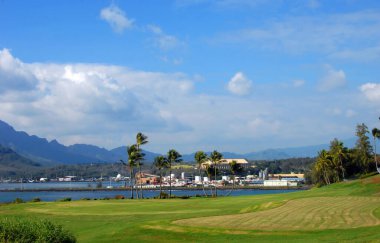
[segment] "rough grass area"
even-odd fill
[[[17,204],[6,204],[0,206],[0,219],[5,217],[22,219],[26,218],[45,219],[58,224],[71,231],[79,242],[205,242],[346,242],[380,242],[380,176],[376,176],[354,181],[348,181],[326,187],[291,193],[267,195],[212,198],[194,198],[186,200],[177,199],[111,200],[27,203]]]
[[[277,230],[310,230],[333,229],[344,229],[380,225],[380,220],[373,214],[376,209],[380,207],[380,198],[366,197],[319,197],[317,198],[308,198],[291,200],[284,205],[273,209],[251,213],[229,215],[197,218],[179,220],[173,223],[181,225],[192,226],[215,227],[220,227],[234,229]]]
[[[34,242],[49,243],[55,242],[56,243],[75,243],[76,241],[75,237],[69,232],[62,228],[62,226],[54,224],[47,220],[20,219],[10,218],[0,218],[0,242],[15,242],[30,243]]]

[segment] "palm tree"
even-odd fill
[[[160,192],[159,197],[161,200],[162,196],[162,170],[169,167],[168,161],[166,157],[162,156],[156,156],[154,160],[154,166],[159,170],[160,174]]]
[[[202,185],[202,188],[205,196],[207,196],[207,195],[204,188],[204,184],[202,178],[202,174],[201,172],[203,164],[208,160],[207,154],[202,151],[197,151],[194,156],[194,158],[197,164]]]
[[[344,181],[345,177],[344,173],[345,169],[343,165],[343,160],[347,159],[348,155],[348,152],[346,147],[344,147],[343,142],[339,141],[338,139],[334,139],[331,143],[330,148],[331,154],[333,158],[332,158],[334,163],[333,163],[336,169],[336,175],[339,170],[342,172],[342,178]],[[339,175],[338,177],[338,182],[339,180]]]
[[[172,149],[168,151],[167,156],[168,161],[169,165],[169,177],[170,175],[169,182],[169,189],[170,187],[169,194],[169,198],[171,198],[172,180],[172,175],[171,177],[172,171],[172,165],[176,163],[178,163],[182,161],[181,157],[183,156],[175,150],[173,149]]]
[[[229,196],[231,194],[234,189],[235,185],[235,177],[236,173],[237,173],[241,172],[243,168],[241,166],[236,160],[232,160],[229,164],[230,168],[230,170],[232,174],[233,183],[232,188],[228,194],[226,195]]]
[[[223,157],[223,155],[217,151],[215,150],[211,153],[210,158],[210,159],[214,166],[215,183],[216,183],[217,171],[217,163],[218,165],[221,161]],[[215,184],[215,197],[217,197],[217,188]]]
[[[380,174],[379,168],[378,170],[377,159],[376,143],[376,139],[380,139],[380,130],[376,128],[373,128],[372,131],[372,133],[374,141],[374,156],[376,167],[376,168],[379,172]]]
[[[134,187],[133,179],[134,171],[134,167],[135,167],[138,160],[141,156],[138,149],[137,150],[137,145],[132,145],[127,147],[128,160],[128,164],[130,172],[130,179],[131,195],[131,199],[135,198],[134,197],[133,189]],[[138,194],[137,195],[138,197]]]
[[[136,141],[137,149],[139,150],[141,145],[148,143],[148,137],[140,132],[136,134]],[[142,175],[141,171],[142,161],[144,159],[142,156],[142,159],[137,161],[137,165],[139,170],[140,184],[140,188],[141,198],[143,198],[143,193],[141,179]]]
[[[331,175],[332,160],[331,155],[325,150],[323,150],[319,152],[316,165],[317,167],[317,171],[319,171],[322,173],[324,180],[327,185],[331,183],[330,179]]]

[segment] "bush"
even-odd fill
[[[37,197],[35,198],[34,198],[30,201],[33,202],[41,202],[41,199]]]
[[[63,198],[56,201],[63,202],[67,202],[73,200],[71,198],[67,197],[68,198]]]
[[[161,197],[162,199],[168,199],[169,198],[169,194],[165,192],[161,192]],[[160,196],[157,196],[153,198],[159,199],[160,197]]]
[[[20,198],[16,198],[14,201],[14,203],[24,203],[25,201],[24,200]]]
[[[122,195],[117,195],[116,194],[115,199],[124,199],[126,198]]]
[[[76,238],[69,232],[63,229],[62,226],[54,224],[52,222],[45,220],[16,219],[0,218],[0,242],[21,242],[25,243],[34,242],[42,242],[46,243],[51,242],[67,243],[76,242]]]

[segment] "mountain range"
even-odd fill
[[[28,159],[42,165],[69,164],[88,163],[115,162],[121,159],[127,160],[126,150],[126,146],[122,146],[109,150],[94,145],[80,144],[76,144],[68,146],[61,144],[56,140],[48,141],[47,139],[39,137],[35,135],[30,135],[23,131],[17,131],[10,125],[5,122],[0,120],[0,144],[4,147],[9,148]],[[257,152],[242,154],[226,152],[221,152],[225,158],[245,158],[251,160],[271,160],[301,157],[315,157],[320,150],[328,148],[329,144],[322,144],[320,145],[299,147],[278,149],[269,149]],[[158,154],[144,150],[146,163],[151,163]],[[193,161],[194,153],[182,155],[183,160],[187,162]],[[344,141],[345,146],[352,147],[356,139],[349,139]]]

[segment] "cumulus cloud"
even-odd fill
[[[237,72],[230,80],[228,83],[227,88],[231,93],[237,95],[242,96],[247,95],[251,93],[252,86],[252,82],[241,72]]]
[[[114,31],[118,33],[122,33],[125,29],[132,28],[134,20],[132,19],[128,19],[124,11],[120,9],[120,8],[113,4],[111,4],[111,5],[105,8],[101,9],[100,16],[100,17],[108,23]]]
[[[13,57],[8,49],[0,50],[0,93],[9,90],[25,90],[34,89],[37,83],[37,81],[34,76],[32,72],[30,72],[26,66],[18,59]]]
[[[0,117],[5,120],[25,124],[34,128],[37,134],[55,134],[51,137],[59,137],[66,142],[74,135],[82,134],[82,139],[97,133],[100,128],[104,129],[103,133],[127,133],[142,127],[146,131],[160,130],[165,131],[171,131],[191,129],[188,125],[183,124],[175,117],[167,116],[161,112],[168,102],[191,91],[194,83],[186,75],[179,73],[168,74],[164,73],[138,71],[119,66],[91,64],[66,64],[24,63],[11,55],[9,51],[4,49],[0,53],[0,77],[9,76],[6,82],[14,82],[19,79],[18,75],[22,77],[23,82],[19,84],[32,83],[34,88],[25,94],[19,94],[24,90],[16,89],[11,86],[1,86],[5,94],[0,95]],[[123,126],[111,125],[123,123]],[[173,95],[167,96],[168,91]],[[8,75],[12,71],[14,76]]]
[[[7,65],[2,60],[0,71],[1,78],[12,70],[25,74],[24,81],[33,83],[31,90],[23,90],[6,87],[0,97],[0,119],[10,123],[18,130],[22,130],[51,139],[55,138],[66,144],[81,143],[88,143],[110,148],[133,143],[136,132],[142,131],[149,136],[148,150],[165,153],[169,148],[176,148],[183,154],[201,149],[207,151],[215,150],[224,151],[249,152],[270,147],[293,146],[327,141],[331,137],[347,134],[353,129],[320,116],[327,104],[339,101],[339,97],[335,97],[331,100],[320,100],[314,96],[299,103],[299,99],[280,95],[274,98],[259,93],[248,99],[238,99],[230,95],[220,95],[199,93],[199,89],[192,88],[200,77],[191,77],[182,73],[166,73],[135,70],[122,66],[85,63],[26,63],[7,53]],[[241,95],[251,89],[251,82],[241,73],[237,73],[231,80],[233,90]],[[363,110],[353,105],[349,109],[342,109],[341,117],[354,115],[354,110]],[[347,107],[348,99],[345,97],[340,99],[344,105],[337,107]],[[15,65],[10,69],[4,68],[9,64]],[[319,129],[308,129],[316,126]],[[14,75],[10,80],[18,78]]]
[[[380,83],[367,83],[360,86],[360,88],[361,92],[364,94],[367,99],[371,101],[378,102],[380,101]]]
[[[330,66],[326,66],[326,73],[323,78],[319,81],[318,89],[323,92],[330,91],[340,88],[345,86],[347,82],[346,80],[346,76],[343,70],[335,70]]]

